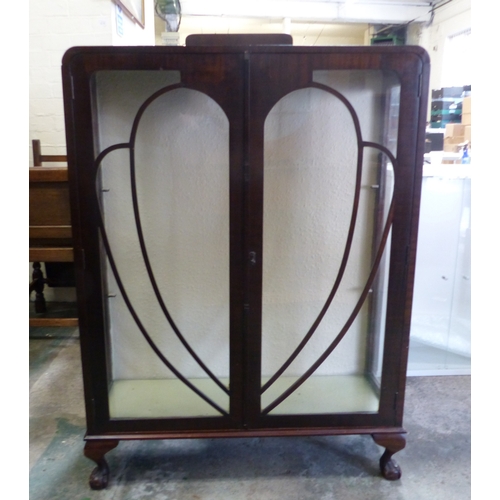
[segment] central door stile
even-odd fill
[[[244,317],[244,377],[245,403],[243,424],[245,428],[255,428],[260,408],[260,384],[261,344],[260,340],[261,322],[262,260],[262,228],[263,200],[262,193],[263,167],[262,148],[256,145],[259,135],[253,105],[252,95],[255,86],[252,80],[252,54],[250,50],[246,50],[244,54],[244,66],[245,78],[244,101],[245,140],[244,149],[244,227],[246,228],[243,245],[243,266],[245,270]]]
[[[245,362],[244,351],[246,314],[245,313],[246,290],[245,261],[242,251],[245,243],[244,229],[245,225],[246,173],[246,132],[247,128],[245,114],[246,90],[246,63],[243,53],[237,55],[234,79],[240,82],[237,88],[238,92],[231,91],[230,121],[231,125],[230,140],[230,257],[230,344],[229,348],[230,358],[230,414],[233,424],[237,428],[243,427],[245,410],[244,405],[245,398],[244,373]]]

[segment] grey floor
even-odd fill
[[[88,477],[94,464],[82,455],[85,424],[77,328],[30,328],[30,500],[124,500],[135,499],[176,500],[273,500],[277,499],[292,500],[461,500],[471,498],[470,376],[412,377],[408,379],[404,427],[408,430],[407,447],[395,456],[403,471],[402,480],[390,482],[380,478],[377,464],[382,450],[367,436],[149,441],[145,442],[123,442],[107,455],[111,471],[111,481],[106,491],[92,491],[88,486]]]

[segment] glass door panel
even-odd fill
[[[399,85],[392,73],[373,71],[315,71],[311,87],[291,92],[276,103],[266,118],[264,129],[264,190],[261,407],[263,414],[289,414],[378,412],[385,319],[392,196],[395,181],[394,156],[399,113]]]
[[[99,125],[96,150],[101,153],[96,162],[97,173],[96,180],[102,220],[101,238],[104,264],[105,309],[108,315],[109,407],[111,418],[147,418],[221,416],[229,412],[229,121],[219,105],[206,94],[179,86],[180,74],[176,71],[149,72],[145,71],[123,72],[97,72],[94,81],[95,116]]]

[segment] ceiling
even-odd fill
[[[418,18],[423,22],[430,19],[431,4],[437,1],[407,0],[238,0],[181,0],[183,16],[204,16],[237,17],[278,19],[289,18],[293,22],[330,22],[379,23],[404,23]]]
[[[430,22],[432,6],[451,0],[428,1],[414,0],[225,0],[181,0],[182,16],[179,32],[179,44],[183,44],[186,36],[191,33],[206,34],[241,33],[292,33],[295,45],[353,45],[366,43],[369,25],[406,24],[412,22]],[[161,32],[166,31],[164,22],[156,17],[156,28],[158,40]]]

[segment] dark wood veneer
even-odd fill
[[[70,49],[63,58],[63,79],[72,222],[77,280],[81,347],[87,420],[85,455],[98,464],[89,481],[94,489],[105,488],[109,472],[104,455],[124,439],[163,439],[167,438],[371,434],[375,442],[386,449],[380,461],[381,473],[388,480],[398,479],[401,473],[391,456],[406,445],[402,426],[414,265],[415,259],[429,64],[427,53],[418,47],[294,47],[286,45],[267,45],[251,38],[227,46],[220,37],[192,39],[188,47],[83,47]],[[110,419],[108,395],[109,370],[106,340],[107,331],[103,284],[99,209],[95,194],[95,163],[98,153],[94,148],[94,134],[98,125],[92,111],[93,74],[103,70],[181,71],[181,86],[203,92],[215,100],[227,116],[229,124],[230,214],[230,408],[228,414],[215,417]],[[401,87],[401,105],[396,158],[398,174],[394,195],[388,298],[379,411],[329,414],[286,415],[263,414],[260,406],[263,201],[263,129],[266,116],[279,99],[295,90],[311,87],[313,70],[388,70],[398,76]]]

